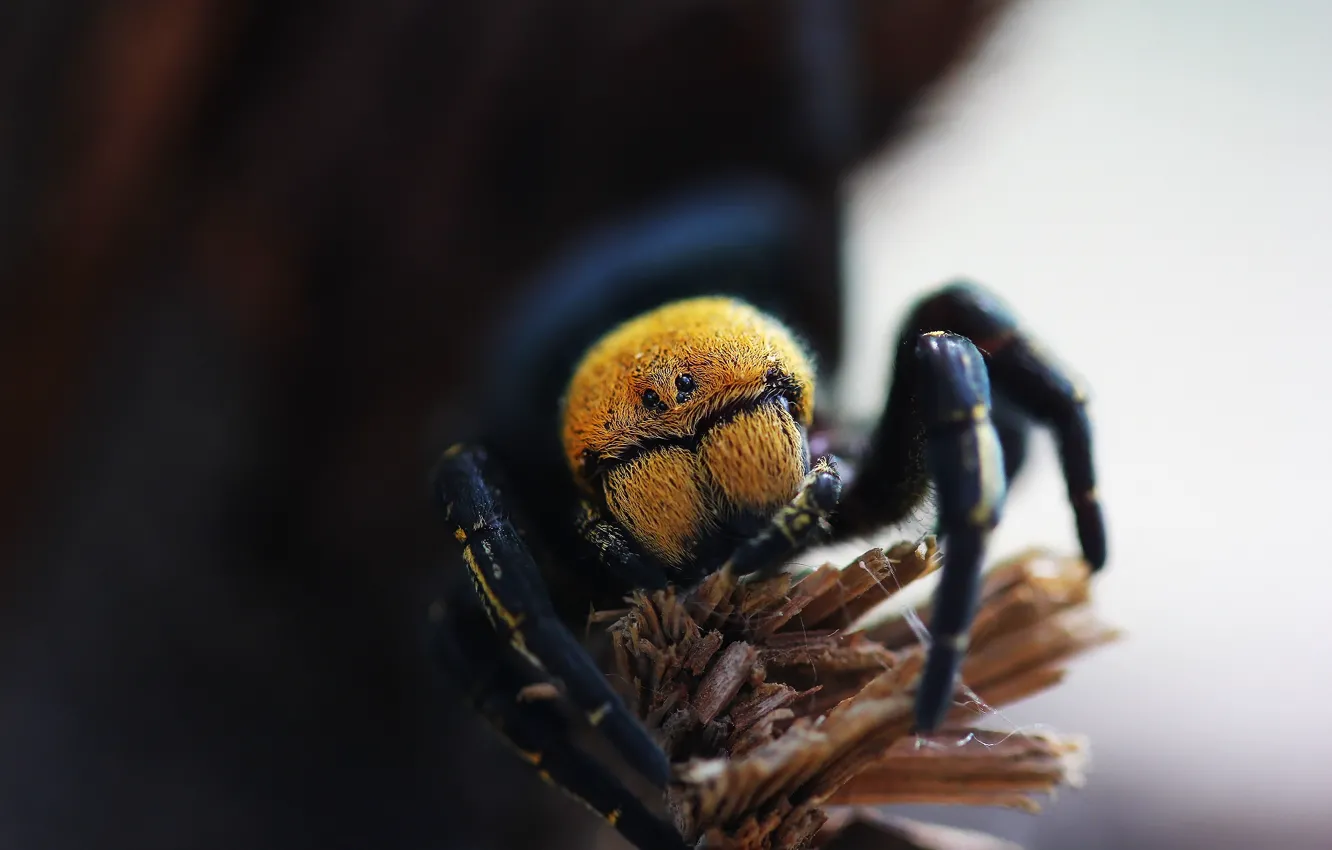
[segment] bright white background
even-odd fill
[[[1045,816],[966,814],[962,819],[1040,847],[1207,846],[1332,849],[1332,498],[1329,404],[1332,375],[1332,2],[1217,0],[1033,0],[1017,11],[974,67],[923,118],[926,125],[901,154],[868,170],[854,185],[850,264],[856,288],[849,309],[852,345],[839,397],[854,412],[869,416],[882,400],[892,334],[911,300],[933,285],[962,273],[990,285],[1092,390],[1102,494],[1111,526],[1111,562],[1098,590],[1102,614],[1129,631],[1128,641],[1087,658],[1058,692],[1005,712],[1016,723],[1043,723],[1092,735],[1094,761],[1088,788],[1061,796]],[[1041,440],[994,545],[999,555],[1037,542],[1072,551],[1075,540],[1050,442]]]

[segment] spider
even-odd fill
[[[570,628],[591,604],[614,603],[631,590],[691,585],[719,569],[741,576],[773,574],[813,542],[868,534],[910,516],[933,489],[944,556],[915,718],[919,732],[935,730],[947,713],[975,608],[986,539],[1001,517],[1007,483],[1022,465],[1027,430],[1034,421],[1055,431],[1083,554],[1094,570],[1106,561],[1105,531],[1096,496],[1085,396],[1024,334],[1001,302],[974,284],[954,283],[920,300],[901,326],[886,408],[857,451],[843,439],[837,456],[816,456],[810,446],[842,439],[815,415],[816,370],[785,297],[804,220],[797,200],[768,184],[739,181],[687,194],[589,238],[559,261],[537,286],[527,311],[500,336],[484,439],[448,447],[434,470],[433,489],[472,585],[450,590],[434,607],[436,656],[486,718],[546,778],[590,806],[641,850],[679,850],[683,840],[605,767],[575,746],[565,705],[573,704],[635,770],[663,789],[672,777],[667,756],[626,707]]]

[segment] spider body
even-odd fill
[[[930,624],[932,643],[918,692],[917,727],[932,731],[948,712],[975,605],[986,539],[1001,517],[1007,481],[1018,473],[1030,424],[1044,424],[1056,433],[1084,555],[1094,569],[1105,561],[1105,535],[1095,491],[1085,396],[1029,340],[1000,302],[973,284],[954,284],[922,299],[901,326],[886,410],[860,443],[834,445],[839,457],[812,455],[825,412],[816,417],[816,363],[799,336],[800,316],[783,306],[801,226],[797,203],[770,188],[741,182],[657,207],[574,248],[535,285],[529,307],[503,334],[515,344],[486,382],[494,389],[481,439],[449,448],[435,469],[434,489],[472,588],[447,593],[436,608],[436,653],[479,711],[548,778],[588,804],[642,850],[678,850],[682,840],[608,771],[577,748],[556,699],[530,699],[531,685],[561,682],[564,695],[637,771],[660,787],[670,781],[669,757],[637,722],[575,636],[590,605],[613,604],[631,590],[693,584],[719,569],[742,575],[773,573],[813,542],[873,532],[911,516],[933,488],[945,560]]]

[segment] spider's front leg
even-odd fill
[[[432,610],[433,625],[432,654],[449,673],[454,684],[465,691],[471,705],[541,776],[593,810],[640,850],[684,850],[686,845],[674,827],[652,814],[619,779],[573,744],[567,720],[552,699],[541,691],[544,678],[514,647],[502,641],[489,623],[482,604],[459,586],[460,593],[439,601]]]
[[[477,593],[494,631],[525,659],[563,681],[569,697],[632,766],[659,787],[665,787],[670,777],[670,766],[664,752],[632,714],[572,632],[558,618],[536,562],[506,515],[496,491],[486,483],[483,471],[486,456],[479,448],[457,445],[446,451],[434,471],[434,487]]]
[[[829,518],[837,507],[842,485],[840,476],[831,458],[822,458],[815,462],[792,501],[778,510],[758,534],[741,542],[721,569],[738,575],[756,574],[764,578],[776,573],[791,558],[830,533]]]
[[[967,649],[969,629],[976,610],[987,538],[998,522],[1007,490],[1001,441],[991,419],[989,378],[981,355],[967,339],[942,332],[931,332],[920,337],[915,351],[920,384],[916,407],[924,428],[927,466],[935,483],[939,529],[946,545],[945,559],[930,625],[932,643],[919,687],[916,714],[917,728],[930,732],[942,722],[950,707],[954,682]]]
[[[583,543],[590,562],[599,564],[611,578],[628,589],[659,590],[668,587],[669,579],[660,565],[642,555],[623,528],[607,517],[590,501],[584,499],[580,504],[575,527],[579,538]]]
[[[935,482],[939,533],[945,542],[944,563],[930,624],[931,644],[917,695],[916,726],[922,733],[936,729],[949,711],[955,678],[966,652],[968,632],[976,610],[986,540],[1000,518],[1006,489],[1002,447],[991,417],[989,378],[981,355],[967,339],[947,333],[932,332],[919,335],[911,355],[899,358],[889,404],[863,467],[859,468],[847,498],[835,521],[838,534],[862,533],[904,519],[925,496],[931,479]]]
[[[995,296],[973,283],[955,283],[918,303],[907,326],[951,332],[968,338],[980,349],[986,361],[994,393],[995,422],[1003,442],[1009,478],[1017,474],[1025,454],[1026,434],[1033,422],[1049,427],[1056,437],[1068,493],[1084,558],[1093,572],[1102,569],[1107,557],[1106,529],[1096,490],[1090,419],[1086,410],[1087,394],[1019,326],[1014,316]]]
[[[1020,465],[1029,420],[1036,420],[1055,430],[1085,560],[1096,571],[1106,558],[1105,530],[1095,492],[1090,433],[1082,392],[1017,329],[1016,323],[998,301],[974,286],[959,283],[921,301],[901,332],[887,407],[835,520],[838,535],[864,534],[907,518],[934,482],[939,505],[939,531],[946,543],[944,565],[931,624],[933,642],[917,702],[917,726],[924,731],[935,729],[945,716],[975,610],[986,539],[1000,516],[1008,478]]]

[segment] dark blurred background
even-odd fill
[[[1271,547],[1161,555],[1159,541],[1230,534],[1244,498],[1223,498],[1229,479],[1204,476],[1222,453],[1275,490],[1327,451],[1280,456],[1281,446],[1311,446],[1313,432],[1269,431],[1290,385],[1290,367],[1318,356],[1303,336],[1269,365],[1253,328],[1295,319],[1314,289],[1228,296],[1245,235],[1283,280],[1313,269],[1269,262],[1290,253],[1264,212],[1295,198],[1297,239],[1328,209],[1299,205],[1329,172],[1290,177],[1286,199],[1246,175],[1316,144],[1318,125],[1272,123],[1316,101],[1318,8],[1291,2],[1276,16],[1099,2],[1024,4],[975,63],[975,47],[1001,3],[960,0],[850,0],[856,128],[836,145],[810,130],[809,93],[798,55],[802,0],[457,0],[265,4],[217,0],[10,0],[0,12],[0,848],[587,847],[595,820],[542,785],[439,691],[420,650],[421,588],[445,561],[423,481],[442,435],[465,426],[498,321],[522,304],[530,276],[571,236],[686,182],[743,169],[780,178],[822,216],[808,235],[812,269],[793,296],[821,348],[844,355],[843,402],[864,414],[879,402],[890,328],[911,295],[960,271],[994,284],[1095,387],[1116,547],[1107,613],[1138,631],[1133,643],[1092,660],[1063,693],[1011,716],[1096,734],[1098,773],[1040,820],[982,812],[925,814],[992,828],[1037,847],[1322,847],[1328,822],[1299,792],[1332,782],[1314,716],[1288,710],[1316,697],[1299,684],[1332,647],[1296,593],[1297,633],[1254,628],[1286,653],[1274,668],[1250,643],[1205,653],[1200,642],[1242,632],[1255,596],[1236,575],[1219,603],[1205,581],[1216,562],[1260,563]],[[1048,454],[1036,453],[1036,511],[1019,511],[1001,545],[1070,541]],[[1116,575],[1169,575],[1181,563],[1198,566],[1162,589]],[[1284,508],[1300,528],[1315,525],[1294,495]],[[1208,281],[1190,266],[1199,255],[1214,257]],[[1241,222],[1216,213],[1239,205],[1251,214]],[[1208,432],[1210,444],[1171,436]]]
[[[0,531],[5,563],[0,671],[0,847],[584,847],[592,819],[545,789],[438,692],[421,653],[422,574],[445,563],[424,484],[441,433],[465,421],[478,367],[495,354],[494,322],[521,302],[528,277],[572,233],[689,181],[738,170],[759,171],[790,184],[826,222],[809,233],[811,256],[823,256],[796,296],[821,342],[834,348],[840,320],[836,229],[840,180],[850,166],[885,143],[926,86],[941,77],[970,41],[994,4],[970,2],[853,2],[857,131],[830,148],[807,132],[797,38],[808,4],[739,0],[627,3],[610,0],[403,0],[276,4],[214,0],[7,2],[0,14]]]

